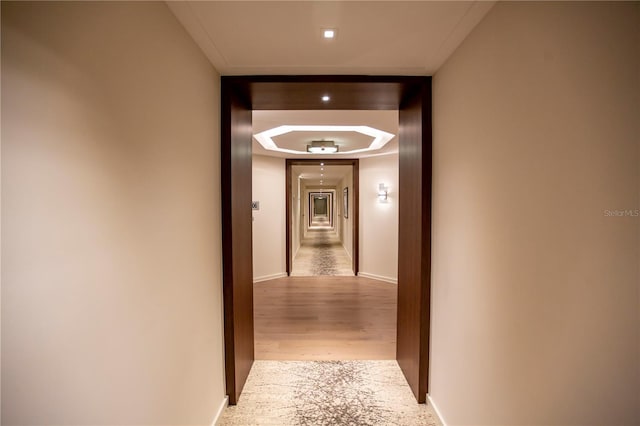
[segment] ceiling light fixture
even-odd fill
[[[332,154],[338,152],[339,148],[333,141],[327,141],[321,140],[323,141],[312,141],[310,145],[307,145],[307,152],[315,154]]]
[[[381,148],[391,140],[395,135],[378,129],[367,126],[354,126],[346,125],[342,126],[334,125],[283,125],[253,135],[260,145],[267,150],[293,154],[304,154],[306,151],[281,148],[276,145],[273,138],[279,136],[292,132],[357,132],[374,138],[369,147],[347,151],[336,152],[336,154],[342,155],[377,150]]]
[[[324,29],[322,30],[323,36],[323,38],[328,39],[334,39],[336,35],[336,30],[334,29]]]
[[[330,96],[326,95],[323,95],[321,99],[322,99],[323,102],[328,102],[330,100]]]

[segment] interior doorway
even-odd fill
[[[310,192],[308,197],[309,207],[309,212],[310,210],[308,225],[310,229],[319,228],[333,228],[334,224],[333,220],[334,214],[334,208],[333,197],[334,191],[330,191],[324,192],[320,190],[322,192]]]
[[[309,232],[314,230],[314,213],[319,226],[320,216],[316,214],[314,200],[326,200],[326,221],[322,227],[329,226],[331,230],[335,232],[342,244],[348,243],[346,249],[351,258],[351,267],[352,275],[358,275],[359,255],[359,159],[287,159],[285,164],[286,170],[285,174],[286,218],[285,226],[286,232],[286,272],[290,277],[294,269],[294,260],[305,238],[309,236]],[[344,184],[319,186],[313,181],[309,187],[303,187],[298,184],[294,190],[294,183],[301,180],[293,178],[296,173],[299,179],[300,174],[293,172],[297,167],[307,170],[312,167],[319,168],[349,168],[351,179]]]
[[[315,226],[332,226],[330,218],[330,212],[332,208],[332,203],[329,202],[329,193],[325,194],[321,192],[319,193],[309,193],[309,199],[310,209],[312,213],[310,216],[310,221],[309,226],[313,226],[314,222],[319,224]]]
[[[418,402],[425,402],[428,389],[429,345],[431,206],[431,77],[319,76],[259,76],[237,77],[222,77],[222,132],[221,143],[224,317],[226,385],[230,404],[236,404],[254,360],[253,293],[251,241],[251,174],[252,110],[399,110],[399,192],[403,195],[399,200],[399,224],[397,338],[396,359]],[[333,95],[330,106],[322,100],[329,93]]]

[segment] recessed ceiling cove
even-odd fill
[[[308,146],[317,141],[330,141],[336,144],[340,150],[333,155],[347,155],[378,150],[386,145],[396,135],[370,126],[354,125],[283,125],[255,134],[254,138],[267,150],[293,154],[306,154]]]
[[[252,115],[252,154],[285,158],[363,158],[373,156],[394,154],[398,152],[398,110],[286,110],[253,110]],[[338,147],[338,154],[316,153],[307,152],[307,147],[314,142],[325,141],[330,142]]]

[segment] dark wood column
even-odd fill
[[[249,102],[241,96],[232,82],[222,76],[222,123],[221,155],[223,264],[223,274],[226,386],[230,404],[236,404],[254,360],[253,303],[252,239],[252,212],[251,208],[252,168],[252,110]]]
[[[399,220],[397,356],[398,363],[419,403],[425,402],[428,388],[429,348],[431,237],[431,78],[424,78],[424,84],[406,93],[400,104],[399,113]]]

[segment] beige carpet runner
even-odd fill
[[[245,387],[237,405],[226,409],[220,425],[375,425],[438,426],[436,416],[427,405],[417,403],[396,361],[255,361]]]

